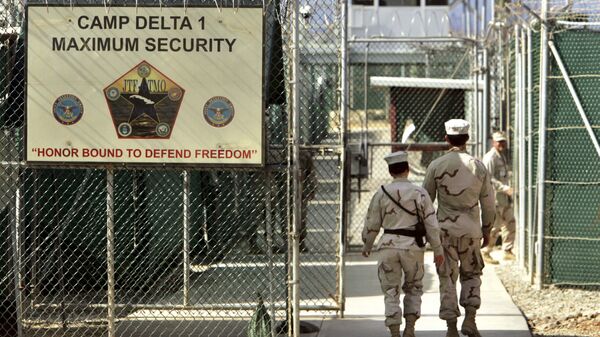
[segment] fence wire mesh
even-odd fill
[[[217,7],[264,6],[264,73],[266,167],[253,169],[158,167],[120,167],[114,171],[105,167],[31,166],[24,162],[25,80],[24,8],[21,3],[9,1],[2,2],[0,57],[0,150],[2,165],[0,180],[0,336],[243,336],[261,297],[271,318],[272,335],[286,334],[291,312],[290,288],[291,266],[292,172],[296,164],[288,159],[292,142],[301,142],[300,170],[302,207],[298,212],[302,218],[300,267],[301,279],[301,310],[340,310],[340,177],[341,130],[339,101],[340,45],[340,6],[338,1],[302,1],[300,5],[306,10],[300,17],[299,60],[293,58],[294,1],[207,1],[119,1],[118,6],[160,6],[181,8],[184,16],[186,6]],[[298,139],[291,139],[291,66],[297,60],[301,70],[298,78],[301,133]],[[117,3],[87,1],[87,5],[111,6]],[[51,6],[57,2],[38,2]]]
[[[519,24],[532,31],[530,41],[519,39],[518,43],[531,43],[528,53],[532,61],[519,72],[514,68],[510,86],[517,95],[519,90],[517,83],[522,78],[531,77],[531,97],[522,102],[514,102],[516,117],[520,111],[525,114],[525,124],[514,136],[513,141],[516,145],[519,135],[525,138],[526,147],[517,151],[524,151],[526,178],[523,182],[526,194],[525,208],[517,211],[523,213],[525,242],[525,264],[533,277],[536,269],[537,245],[544,245],[543,275],[537,275],[544,283],[586,286],[598,286],[598,253],[594,248],[600,236],[598,229],[599,184],[598,179],[598,153],[592,140],[600,137],[595,89],[597,85],[598,70],[593,59],[597,53],[600,1],[550,1],[547,22],[551,40],[557,52],[548,51],[549,68],[547,80],[548,93],[546,98],[547,110],[546,126],[539,127],[540,61],[542,56],[540,43],[539,20],[535,20],[535,15],[541,15],[538,2],[524,1],[530,8],[526,10],[518,7],[513,7],[513,13],[520,14]],[[538,158],[541,154],[544,162],[544,201],[541,212],[544,216],[543,239],[538,236],[538,221],[537,216],[539,211],[537,187],[538,180]],[[575,103],[575,99],[580,100],[583,113],[589,121],[590,127],[586,128],[580,112]],[[545,137],[546,151],[542,154],[537,153],[540,137]],[[564,64],[566,75],[561,72],[558,59]],[[567,86],[567,80],[573,83],[574,95]],[[514,34],[510,42],[515,45]],[[513,49],[510,55],[517,56]],[[519,110],[519,105],[524,105],[523,110]],[[531,25],[526,23],[533,18]]]
[[[447,148],[444,142],[444,121],[453,118],[465,118],[475,122],[473,91],[474,87],[473,73],[474,51],[472,44],[460,40],[442,39],[438,41],[383,41],[371,40],[349,41],[349,93],[350,97],[349,128],[349,141],[351,148],[351,197],[349,201],[351,212],[348,225],[347,243],[355,250],[362,245],[361,233],[369,201],[379,186],[390,179],[383,157],[392,151],[410,146],[409,162],[411,169],[410,180],[420,183],[430,162],[441,155]],[[477,132],[474,126],[473,135]]]
[[[570,78],[593,130],[592,135],[588,134],[555,60],[553,57],[549,79],[549,105],[547,125],[547,139],[548,143],[546,180],[547,198],[546,207],[550,210],[547,222],[548,226],[546,239],[549,250],[548,280],[552,283],[593,283],[600,285],[597,278],[600,274],[599,253],[595,248],[600,238],[600,234],[598,214],[600,202],[600,168],[597,164],[600,149],[595,149],[591,137],[600,138],[600,115],[597,108],[596,98],[599,72],[594,62],[600,40],[598,33],[587,30],[567,30],[553,34],[553,39],[559,54],[568,69]]]

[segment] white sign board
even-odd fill
[[[261,8],[228,8],[90,7],[30,6],[28,10],[27,55],[27,97],[26,160],[33,162],[107,163],[147,163],[241,165],[263,165],[263,110],[262,87],[263,58],[263,14]]]

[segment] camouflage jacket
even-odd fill
[[[441,229],[452,236],[459,237],[465,236],[473,238],[481,238],[483,234],[488,235],[494,222],[495,212],[495,197],[489,174],[482,162],[468,154],[464,149],[454,147],[441,157],[433,161],[427,169],[423,185],[431,197],[433,202],[438,197],[438,205],[437,216]]]
[[[491,181],[496,193],[496,204],[500,206],[509,206],[512,202],[512,198],[507,195],[506,192],[510,187],[510,175],[508,163],[505,156],[497,151],[494,147],[483,157],[483,162],[488,171],[491,175]]]
[[[417,217],[406,212],[396,205],[379,187],[371,200],[365,222],[362,235],[365,250],[371,250],[374,242],[379,233],[381,228],[388,229],[402,229],[415,230],[417,222]],[[440,242],[439,226],[435,216],[435,212],[430,198],[425,189],[410,182],[405,178],[395,178],[392,183],[383,185],[387,192],[406,209],[415,212],[415,200],[418,211],[422,218],[425,226],[427,240],[430,244],[436,255],[441,255],[443,251]],[[425,248],[418,247],[413,237],[391,234],[383,234],[377,245],[378,249],[387,248],[422,250]]]

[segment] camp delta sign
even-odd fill
[[[263,101],[262,96],[263,42],[263,8],[206,8],[112,7],[109,12],[103,7],[37,6],[29,5],[28,10],[26,160],[33,163],[92,163],[181,164],[255,166],[264,164]]]

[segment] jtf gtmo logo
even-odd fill
[[[168,139],[172,133],[185,90],[178,85],[147,62],[143,61],[104,89],[104,92],[117,134],[121,138]]]

